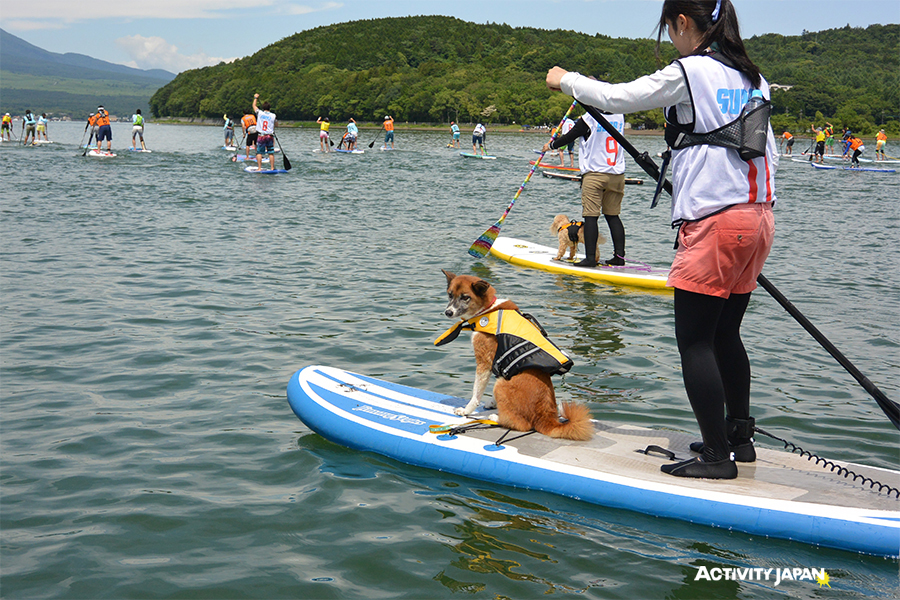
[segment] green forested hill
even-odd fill
[[[327,115],[333,120],[377,120],[389,113],[399,121],[470,121],[484,118],[492,122],[532,124],[555,122],[570,102],[563,95],[550,93],[544,84],[545,71],[555,64],[612,82],[628,81],[657,69],[653,40],[634,40],[557,30],[552,31],[495,24],[475,24],[448,17],[426,16],[357,21],[322,27],[295,34],[234,63],[183,72],[154,95],[150,103],[155,116],[217,117],[225,113],[237,115],[248,110],[254,91],[270,102],[281,120],[308,120]],[[836,125],[844,117],[855,131],[886,123],[897,126],[900,91],[900,25],[877,25],[864,29],[844,28],[796,36],[764,35],[746,40],[748,50],[770,82],[794,87],[774,93],[777,126],[803,127],[818,112]],[[629,116],[631,123],[661,124],[660,111]],[[662,48],[665,62],[675,57],[675,51],[668,43]]]

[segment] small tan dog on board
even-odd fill
[[[519,431],[536,431],[550,437],[582,441],[590,439],[593,433],[589,410],[585,405],[568,403],[562,405],[562,414],[565,420],[561,422],[551,375],[566,373],[573,364],[570,358],[550,341],[541,327],[531,316],[520,313],[516,304],[509,300],[497,298],[494,287],[478,277],[455,274],[442,270],[446,277],[449,302],[443,314],[461,321],[435,340],[435,345],[442,345],[455,339],[463,329],[474,330],[472,340],[476,361],[476,372],[472,398],[464,408],[455,409],[458,415],[468,415],[478,407],[492,373],[498,378],[492,393],[499,414],[490,417],[504,427]]]
[[[583,222],[570,220],[565,214],[557,214],[550,227],[550,232],[558,236],[558,253],[554,260],[561,261],[564,255],[567,249],[569,253],[568,260],[574,260],[577,251],[578,243],[584,245],[584,229]],[[606,239],[602,234],[598,234],[597,249],[593,256],[600,256],[599,249],[599,245],[606,243]]]

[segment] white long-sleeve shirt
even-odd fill
[[[610,112],[624,113],[674,106],[680,123],[697,122],[697,133],[704,133],[735,120],[752,86],[745,76],[709,56],[687,56],[652,74],[627,83],[611,84],[590,79],[574,72],[567,73],[561,80],[561,89],[582,103]],[[673,151],[672,166],[673,192],[671,214],[673,225],[686,220],[697,220],[736,204],[775,201],[774,174],[777,168],[776,147],[770,127],[766,156],[744,162],[734,150],[719,146],[699,145]],[[760,86],[765,98],[769,97],[768,85],[763,78]]]

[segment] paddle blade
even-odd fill
[[[368,146],[368,148],[372,149],[374,145],[377,140],[373,140]]]
[[[292,169],[292,166],[288,158],[284,153],[283,149],[282,147],[283,165],[285,170],[288,171]]]
[[[471,246],[468,251],[470,255],[476,258],[483,258],[489,253],[492,246],[496,240],[500,232],[501,222],[498,221],[482,234]]]

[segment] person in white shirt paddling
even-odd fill
[[[276,115],[270,111],[270,104],[264,101],[261,106],[257,106],[259,95],[257,92],[254,97],[252,108],[256,116],[256,130],[258,135],[256,149],[256,160],[258,169],[262,170],[262,158],[267,154],[269,162],[269,169],[274,171],[274,131],[276,119]]]

